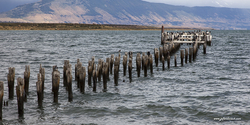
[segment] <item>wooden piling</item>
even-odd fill
[[[170,69],[170,54],[167,58],[168,69]]]
[[[77,82],[77,87],[80,88],[79,79],[79,72],[82,66],[82,62],[81,64],[80,60],[77,60],[77,63],[75,67],[75,79]],[[66,69],[65,68],[65,70],[66,70]]]
[[[159,52],[158,48],[155,48],[154,50],[154,54],[156,67],[158,67],[159,56]]]
[[[97,81],[96,70],[94,70],[93,73],[93,92],[96,92]],[[109,74],[108,72],[107,74]]]
[[[101,59],[99,59],[98,64],[97,71],[98,71],[97,75],[99,83],[101,80],[102,74],[103,64],[103,60]],[[114,58],[113,60],[111,56],[110,68],[111,71],[112,69],[113,67]],[[110,74],[112,74],[112,71],[111,72],[110,70]],[[112,64],[111,65],[111,63],[112,63]]]
[[[75,65],[75,81],[78,81],[79,76],[77,75],[78,65],[79,64],[81,64],[80,59],[77,59],[77,63]]]
[[[25,92],[27,96],[29,90],[29,86],[30,72],[30,66],[28,65],[25,66],[24,79],[24,81],[25,85],[24,83],[25,87]]]
[[[39,74],[40,73],[41,74],[42,86],[42,101],[44,97],[44,88],[45,74],[45,69],[41,67],[43,66],[40,64]]]
[[[14,95],[14,89],[15,75],[15,68],[14,67],[10,67],[9,70],[9,72],[7,76],[8,82],[9,95],[9,99],[13,99]]]
[[[149,56],[149,61],[150,71],[152,75],[153,73],[153,58],[151,54]]]
[[[53,81],[52,85],[53,83],[53,87],[52,90],[53,88],[54,98],[54,103],[58,103],[58,95],[60,80],[60,72],[56,70],[56,71],[53,72],[52,78],[53,80],[51,81]]]
[[[142,65],[141,61],[141,57],[140,53],[137,53],[136,61],[137,75],[139,77],[140,77],[141,67],[141,63]]]
[[[17,78],[16,94],[17,96],[18,107],[18,111],[19,117],[23,117],[24,111],[24,97],[25,93],[24,86],[24,79],[19,77],[20,78]]]
[[[147,73],[148,61],[148,55],[145,55],[144,58],[144,77],[147,77]]]
[[[193,47],[193,60],[195,61],[197,54],[198,48],[198,44],[196,42]]]
[[[188,48],[186,48],[185,51],[185,61],[186,65],[188,61],[188,56],[189,52],[188,54]]]
[[[164,31],[164,26],[162,26],[161,31],[161,44],[164,44],[164,39],[163,35]]]
[[[162,61],[163,51],[163,47],[159,47],[159,51],[160,55],[159,54],[160,58],[160,61]]]
[[[92,64],[92,63],[93,62],[89,61],[88,72],[88,86],[92,86],[91,80],[93,72],[92,74],[93,69]]]
[[[111,55],[110,66],[110,74],[112,74],[113,67],[114,61],[114,54]]]
[[[114,66],[118,66],[117,71],[117,76],[119,79],[119,65],[120,61],[119,63],[119,57],[115,57],[115,62]]]
[[[145,52],[143,52],[142,55],[142,70],[144,70],[144,64]]]
[[[132,58],[129,58],[129,62],[128,67],[129,74],[130,84],[132,81]]]
[[[203,46],[203,53],[206,54],[206,43],[204,43]]]
[[[0,121],[2,121],[2,116],[3,118],[2,113],[3,102],[4,90],[4,84],[1,80],[0,82]]]
[[[184,64],[184,60],[183,62],[184,56],[184,50],[181,50],[181,55],[180,53],[181,61],[181,66],[185,65]],[[186,57],[188,56],[185,56],[185,62],[187,60]]]
[[[103,70],[103,91],[106,92],[107,90],[107,80],[108,68],[107,70],[108,66],[108,63],[104,63]]]
[[[191,64],[193,57],[192,59],[193,53],[193,48],[191,46],[189,49],[189,61]]]
[[[118,72],[119,74],[118,66],[114,66],[114,82],[115,86],[118,86]]]
[[[40,73],[38,73],[37,76],[38,81],[36,83],[37,92],[38,104],[39,107],[42,107],[42,99],[43,101],[42,96],[42,82],[41,77],[42,77]],[[53,79],[52,78],[52,80],[53,80]]]
[[[133,52],[131,50],[129,53],[129,58],[133,59]]]
[[[72,78],[71,71],[72,73],[71,68],[71,64],[70,66],[66,71],[67,83],[68,97],[68,101],[71,102],[73,101],[73,97],[72,86]]]
[[[127,56],[125,54],[123,57],[123,75],[126,76],[127,62]]]
[[[163,49],[163,54],[164,58],[167,58],[168,56],[169,46],[166,44],[164,44]]]
[[[85,67],[81,67],[79,70],[79,80],[80,88],[80,92],[85,93],[85,84],[86,72],[86,68]]]
[[[107,80],[109,81],[110,80],[109,73],[110,60],[110,58],[106,58],[107,68]]]

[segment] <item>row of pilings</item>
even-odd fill
[[[119,85],[119,71],[122,70],[124,76],[128,74],[129,82],[131,83],[133,78],[132,77],[133,67],[132,69],[133,59],[133,52],[125,52],[123,56],[123,69],[120,69],[121,57],[120,50],[117,56],[113,54],[105,60],[101,59],[96,60],[94,56],[89,60],[87,68],[86,66],[85,68],[79,58],[75,66],[75,80],[78,88],[80,92],[84,94],[86,88],[85,81],[87,81],[88,87],[93,88],[93,92],[97,92],[97,83],[103,83],[103,90],[101,90],[105,92],[108,90],[107,86],[107,82],[112,80],[109,79],[114,78],[114,85],[117,86]],[[177,59],[177,52],[180,48],[181,44],[164,44],[158,48],[154,48],[154,53],[147,52],[137,53],[136,56],[136,67],[137,77],[141,77],[142,72],[143,70],[144,77],[148,77],[148,73],[152,74],[154,73],[153,69],[154,63],[157,68],[161,62],[162,66],[162,70],[165,70],[165,62],[167,62],[167,68],[170,69],[171,56],[174,56],[174,66],[177,67],[178,66]],[[24,78],[18,77],[17,82],[16,90],[18,110],[19,116],[23,116],[24,112],[24,102],[27,102],[27,94],[25,94],[29,92],[30,66],[25,66]],[[63,69],[63,85],[66,89],[68,94],[68,101],[71,102],[73,101],[72,83],[72,66],[69,61],[65,59]],[[180,50],[180,63],[182,67],[186,63],[190,63],[196,59],[197,53],[201,44],[195,43],[191,47],[184,49]],[[45,70],[40,64],[40,68],[37,77],[36,87],[37,91],[37,98],[38,106],[42,107],[44,96]],[[51,75],[52,79],[52,91],[54,95],[53,98],[54,103],[58,103],[58,94],[60,83],[60,73],[57,66],[53,66],[53,70]],[[14,95],[15,71],[15,67],[10,67],[9,72],[7,76],[8,84],[8,89],[9,99],[13,99]],[[3,101],[4,83],[0,81],[0,119],[2,119],[2,106],[8,105],[8,102]],[[203,53],[206,54],[206,43],[203,43]],[[113,77],[109,76],[113,75]],[[125,80],[122,81],[125,82]]]

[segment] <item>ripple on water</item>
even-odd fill
[[[154,67],[154,73],[151,75],[149,70],[147,78],[143,77],[144,73],[142,70],[140,79],[137,77],[135,61],[136,53],[148,52],[153,53],[155,48],[159,48],[161,46],[159,42],[160,36],[158,31],[33,31],[0,31],[0,37],[3,41],[1,46],[0,59],[1,57],[0,79],[4,79],[5,85],[4,100],[9,101],[9,106],[3,108],[3,124],[73,124],[77,123],[90,124],[217,124],[222,122],[214,121],[216,117],[220,118],[225,117],[242,118],[242,121],[228,121],[222,123],[231,124],[246,124],[250,119],[249,95],[250,67],[249,49],[250,43],[250,31],[212,31],[213,37],[212,46],[207,47],[207,55],[202,54],[202,47],[199,49],[197,59],[192,63],[188,63],[181,67],[178,56],[178,67],[173,67],[173,63],[171,63],[171,68],[163,71],[161,62],[158,67]],[[118,50],[121,50],[121,56],[124,56],[124,52],[133,51],[133,68],[132,83],[128,83],[128,74],[124,78],[122,75],[122,63],[121,65],[119,83],[117,87],[114,86],[113,73],[108,82],[108,92],[102,92],[102,82],[98,82],[97,93],[92,93],[92,88],[87,86],[87,75],[86,78],[86,91],[84,95],[80,92],[73,80],[73,102],[69,103],[67,98],[68,94],[62,83],[63,77],[62,73],[64,60],[68,59],[72,65],[72,75],[74,80],[74,66],[78,57],[86,68],[92,56],[96,56],[96,63],[99,58],[104,60],[112,54],[118,55]],[[30,65],[31,69],[30,90],[27,103],[25,103],[25,115],[24,119],[19,119],[17,114],[16,97],[12,100],[8,100],[7,71],[9,66],[16,67],[16,77],[23,77],[23,73],[25,65]],[[36,98],[36,89],[37,75],[41,63],[45,70],[46,74],[45,83],[45,97],[42,108],[38,108]],[[53,65],[57,65],[61,75],[61,80],[59,92],[59,104],[53,104],[53,94],[51,91],[51,74]],[[189,47],[183,44],[182,49]],[[179,50],[176,54],[179,56]]]

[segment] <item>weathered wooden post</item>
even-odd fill
[[[133,59],[133,52],[131,51],[127,54],[129,54],[129,58]]]
[[[126,76],[127,62],[127,56],[125,54],[123,57],[123,75]]]
[[[129,62],[128,67],[129,74],[130,84],[132,81],[132,58],[129,58]]]
[[[118,71],[120,68],[120,61],[121,55],[119,50],[118,61],[118,65],[119,63],[118,67]]]
[[[20,78],[17,78],[16,94],[17,96],[18,107],[18,111],[19,117],[23,117],[24,111],[24,97],[25,93],[24,86],[24,79],[23,79],[19,77]]]
[[[110,80],[109,73],[110,60],[110,58],[106,58],[107,68],[107,73],[108,71],[107,76],[107,80],[109,81]]]
[[[113,67],[114,61],[114,54],[111,55],[110,66],[110,74],[112,74]]]
[[[44,88],[45,74],[45,69],[41,67],[43,66],[40,64],[39,74],[40,73],[41,74],[42,86],[42,101],[44,97]]]
[[[140,77],[141,67],[141,63],[142,65],[141,61],[141,57],[140,53],[137,53],[136,62],[137,72],[137,76]]]
[[[53,88],[52,88],[54,95],[54,103],[58,103],[58,95],[60,80],[60,72],[56,70],[56,71],[53,72],[52,79],[53,83],[51,84],[53,84]]]
[[[24,79],[24,81],[25,85],[24,83],[25,89],[25,90],[26,96],[29,90],[29,86],[30,72],[30,66],[28,65],[25,66]]]
[[[38,73],[37,76],[38,81],[36,82],[37,94],[38,102],[38,106],[41,107],[42,105],[42,82],[41,77],[42,77],[40,73]],[[53,79],[52,78],[52,80],[53,80]]]
[[[88,72],[88,85],[91,86],[92,86],[91,79],[93,72],[92,74],[93,69],[92,65],[92,61],[89,61]]]
[[[163,51],[163,47],[159,47],[159,51],[160,55],[159,54],[160,58],[160,61],[162,61]]]
[[[159,56],[159,52],[158,48],[155,48],[154,50],[154,54],[156,67],[158,67]]]
[[[189,49],[189,61],[191,64],[192,60],[193,52],[193,48],[191,46]]]
[[[181,50],[181,55],[180,53],[181,61],[181,66],[185,65],[184,64],[184,60],[183,62],[184,57],[184,50]],[[188,56],[185,56],[185,58],[186,57]],[[185,59],[186,62],[186,58]]]
[[[195,61],[197,53],[198,48],[197,45],[198,47],[197,43],[195,43],[193,49],[193,60]]]
[[[86,68],[85,67],[81,67],[78,72],[79,72],[79,80],[80,88],[80,92],[85,93],[85,84],[86,72]]]
[[[167,59],[168,69],[170,69],[170,56],[168,56]]]
[[[153,73],[153,58],[151,54],[149,56],[149,61],[150,71],[152,75]]]
[[[93,73],[93,92],[96,92],[97,81],[96,70],[94,70]],[[108,72],[107,74],[109,74]]]
[[[144,58],[144,77],[147,77],[147,73],[148,61],[148,55],[145,55]]]
[[[185,51],[185,62],[187,65],[188,59],[188,48],[186,48]]]
[[[98,73],[97,74],[99,75],[97,75],[99,83],[101,80],[102,73],[103,67],[103,60],[101,59],[98,60],[98,65],[97,69]],[[114,58],[112,62],[112,57],[111,56],[110,69],[111,71],[113,67],[113,64]],[[112,74],[112,70],[110,73]],[[112,66],[111,64],[112,63]]]
[[[0,82],[0,121],[2,121],[2,116],[3,118],[2,113],[3,99],[4,93],[4,84],[1,80]]]
[[[203,53],[206,54],[206,41],[203,45]]]
[[[71,71],[72,73],[71,68],[71,64],[69,68],[67,68],[66,73],[67,78],[67,82],[68,96],[68,101],[71,102],[73,101],[73,97],[72,86],[72,78]]]
[[[107,67],[108,63],[104,63],[103,70],[103,91],[106,92],[107,90],[107,80],[108,68],[107,70],[108,66]]]
[[[114,66],[114,82],[115,86],[118,86],[118,72],[119,74],[118,66]]]
[[[165,60],[163,55],[162,57],[162,66],[163,72],[165,69]]]
[[[166,44],[164,44],[163,49],[163,54],[164,58],[167,58],[169,49],[169,46]]]
[[[81,64],[80,59],[77,59],[77,63],[75,65],[75,81],[78,81],[78,77],[80,76],[77,75],[78,65],[79,64]]]
[[[144,64],[145,52],[143,52],[142,55],[142,70],[144,70]]]
[[[164,30],[164,26],[162,26],[161,31],[161,44],[164,44],[164,35],[163,37]]]
[[[9,70],[9,72],[7,76],[8,82],[9,95],[9,99],[13,99],[14,95],[14,89],[15,75],[15,68],[14,67],[10,67]]]
[[[174,59],[175,65],[176,68],[177,66],[177,56],[176,54]]]
[[[76,76],[75,80],[77,81],[77,87],[80,88],[81,87],[79,83],[79,70],[81,69],[82,65],[82,64],[78,59],[77,62],[75,69],[75,78]]]

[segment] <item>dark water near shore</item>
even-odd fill
[[[136,53],[149,51],[153,53],[154,48],[160,48],[160,31],[0,31],[0,81],[4,81],[4,100],[9,102],[9,107],[3,107],[3,124],[88,124],[92,123],[97,124],[222,124],[249,124],[250,115],[250,31],[212,31],[213,38],[211,47],[207,47],[207,55],[202,54],[202,46],[200,47],[196,61],[180,67],[179,50],[176,54],[178,55],[178,67],[174,67],[174,61],[172,56],[171,63],[171,69],[162,72],[161,63],[158,68],[154,66],[154,74],[150,75],[146,78],[142,77],[136,78],[135,59]],[[120,70],[119,86],[114,87],[113,74],[108,84],[108,92],[102,92],[102,82],[98,84],[97,93],[93,93],[91,88],[86,87],[86,94],[81,94],[77,88],[75,80],[73,83],[73,102],[69,103],[67,99],[68,95],[62,83],[62,76],[64,60],[68,59],[72,65],[73,79],[74,81],[74,68],[78,57],[86,68],[89,61],[93,55],[97,61],[100,57],[105,60],[112,54],[118,55],[118,50],[121,50],[123,56],[124,52],[133,51],[133,81],[129,84],[128,73],[126,78],[122,76],[122,64]],[[28,100],[24,105],[24,118],[18,118],[16,95],[13,100],[8,100],[8,91],[7,79],[8,67],[16,67],[16,79],[23,76],[25,65],[30,65],[31,70],[30,85],[30,92],[28,96]],[[45,69],[45,98],[43,104],[43,108],[38,108],[37,101],[36,84],[40,63]],[[59,92],[59,104],[53,104],[53,95],[51,91],[51,74],[53,65],[57,65],[61,74],[61,80]],[[213,118],[224,118],[241,118],[237,121],[233,120],[217,121]],[[182,44],[181,49],[190,47]]]

